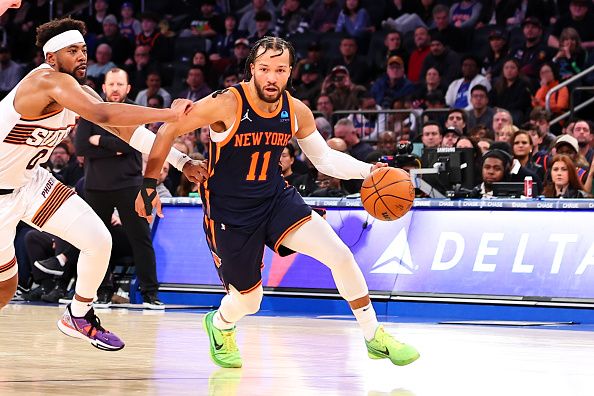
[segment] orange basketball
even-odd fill
[[[409,211],[412,206],[415,194],[415,190],[411,182],[409,174],[402,169],[390,167],[384,167],[375,170],[364,180],[361,189],[361,200],[366,211],[379,220],[388,221],[395,220],[403,216]]]

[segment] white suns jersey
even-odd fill
[[[21,187],[30,181],[34,174],[37,167],[48,160],[53,150],[69,133],[74,126],[79,115],[65,108],[59,111],[34,118],[24,118],[14,109],[14,97],[19,86],[26,76],[0,103],[0,189],[11,189]],[[43,64],[30,72],[30,74],[44,68],[50,68],[48,64]]]

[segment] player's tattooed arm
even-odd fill
[[[234,93],[228,89],[218,91],[195,102],[187,116],[175,122],[167,123],[167,127],[163,129],[161,133],[171,134],[176,137],[209,125],[220,125],[225,129],[232,125],[235,120],[238,103]]]

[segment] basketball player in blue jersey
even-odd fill
[[[150,220],[151,208],[156,205],[158,215],[163,216],[155,188],[160,169],[175,137],[210,124],[211,138],[210,157],[205,165],[208,177],[200,186],[204,209],[204,230],[217,270],[227,292],[218,310],[205,315],[203,323],[210,341],[210,353],[214,362],[221,367],[242,367],[242,362],[235,339],[235,323],[246,315],[256,313],[259,309],[263,294],[261,268],[265,244],[282,255],[296,251],[310,256],[329,266],[341,296],[347,300],[363,332],[369,355],[372,359],[389,358],[395,365],[406,365],[416,360],[420,354],[412,347],[397,341],[379,325],[369,295],[365,280],[351,252],[325,221],[306,204],[296,190],[284,181],[278,164],[282,152],[291,137],[295,135],[303,151],[320,172],[341,179],[362,179],[373,170],[386,164],[371,165],[329,148],[317,130],[312,113],[302,102],[291,97],[286,88],[294,61],[294,50],[288,42],[276,37],[265,37],[254,44],[246,63],[246,81],[196,102],[185,120],[166,124],[160,129],[150,154],[143,185],[136,201],[136,211]]]
[[[77,267],[78,275],[75,295],[58,324],[59,329],[67,335],[85,340],[101,350],[117,350],[124,347],[124,343],[114,334],[102,327],[91,306],[94,297],[107,269],[111,251],[111,237],[104,224],[88,205],[69,188],[65,186],[39,165],[47,161],[53,150],[69,133],[80,116],[109,130],[140,151],[149,153],[155,134],[137,125],[162,120],[175,121],[184,116],[192,102],[184,100],[176,102],[172,109],[157,109],[118,103],[104,103],[98,95],[81,83],[86,77],[87,54],[84,40],[85,26],[83,22],[67,18],[49,22],[37,28],[37,44],[44,50],[45,62],[25,76],[0,103],[0,219],[0,308],[8,303],[16,291],[18,272],[13,242],[18,221],[23,221],[36,228],[55,235],[77,247],[81,251]],[[167,160],[191,178],[197,177],[199,167],[182,154],[172,149]]]

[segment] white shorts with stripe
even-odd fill
[[[51,232],[44,227],[48,221],[64,203],[68,199],[76,194],[72,189],[62,184],[45,169],[38,167],[34,176],[30,182],[23,186],[14,190],[11,194],[0,195],[0,281],[8,280],[16,274],[18,269],[15,255],[14,242],[17,224],[21,220],[38,229]],[[60,226],[61,221],[65,227],[72,223],[72,218],[78,218],[77,213],[72,213],[72,217],[67,216],[57,219],[52,219],[52,229]],[[83,209],[85,205],[74,205]]]

